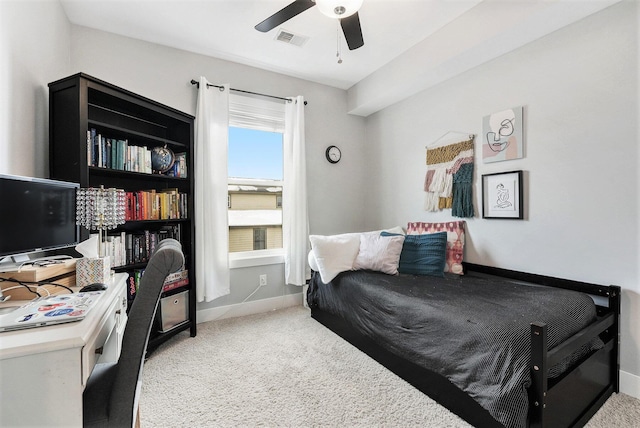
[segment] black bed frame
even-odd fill
[[[607,304],[599,304],[596,298],[597,320],[552,350],[547,352],[547,325],[532,319],[531,326],[531,363],[532,385],[529,390],[529,424],[530,428],[545,427],[583,427],[613,393],[619,392],[619,336],[620,286],[604,286],[468,263],[464,262],[465,274],[492,275],[524,282],[578,291],[598,297]],[[356,331],[342,318],[316,308],[311,308],[312,317],[412,385],[475,427],[501,427],[502,425],[474,400],[444,377],[437,373],[412,363],[386,350],[369,338]],[[548,369],[593,339],[598,336],[606,343],[604,347],[584,358],[558,378],[548,379]]]

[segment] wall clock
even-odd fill
[[[327,161],[334,164],[339,162],[341,158],[341,152],[339,148],[336,146],[332,145],[328,147],[327,148],[325,153]]]

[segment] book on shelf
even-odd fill
[[[164,282],[163,288],[163,292],[169,291],[185,286],[189,284],[188,270],[184,269],[183,270],[170,274],[166,278]]]
[[[88,130],[87,133],[87,143],[86,141],[87,147],[87,162],[88,166],[92,166],[93,164],[93,154],[92,143],[93,139],[92,136],[92,132],[95,130]]]
[[[178,189],[168,189],[158,190],[153,189],[130,192],[125,192],[125,220],[129,221],[144,220],[162,220],[181,219],[188,218],[187,208],[188,204],[188,197],[186,193],[179,192]]]
[[[139,146],[129,145],[128,140],[112,138],[105,136],[98,132],[95,128],[91,128],[87,134],[87,157],[89,166],[119,170],[134,172],[152,173],[151,164],[151,150],[143,146]]]
[[[133,232],[111,232],[106,235],[100,245],[101,254],[111,257],[111,266],[115,268],[140,263],[146,263],[155,251],[160,241],[167,238],[173,238],[181,242],[182,228],[182,224],[164,225],[155,230],[140,230]]]
[[[111,154],[112,148],[112,146],[111,139],[107,138],[104,138],[103,152],[104,154],[103,164],[102,166],[106,168],[107,166],[111,168],[112,164]]]
[[[94,128],[90,128],[87,132],[87,161],[89,166],[141,173],[153,174],[152,163],[151,149],[145,146],[129,145],[128,139],[117,139],[103,135]],[[187,178],[187,156],[186,152],[181,152],[174,155],[174,165],[163,175],[182,178]]]
[[[189,284],[188,270],[184,269],[167,276],[163,284],[163,293],[185,286]],[[139,290],[141,281],[145,271],[145,269],[136,269],[126,273],[128,274],[127,283],[127,296],[128,300],[133,300]]]
[[[127,297],[130,301],[134,299],[137,293],[139,286],[139,280],[141,277],[141,273],[139,269],[134,271],[128,272],[128,277],[126,281],[127,287]]]
[[[187,178],[187,156],[186,152],[174,153],[174,162],[172,166],[165,174],[169,176],[183,178]]]

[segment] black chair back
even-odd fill
[[[181,269],[184,264],[184,256],[179,242],[173,239],[164,239],[159,244],[157,249],[147,264],[134,300],[130,308],[123,338],[121,353],[118,362],[108,367],[96,367],[89,379],[84,395],[84,421],[86,426],[90,425],[120,427],[131,427],[136,419],[144,362],[148,341],[166,276]]]

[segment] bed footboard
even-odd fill
[[[531,324],[531,363],[532,385],[529,391],[530,401],[529,419],[531,428],[556,426],[563,427],[579,427],[584,425],[614,392],[619,392],[619,335],[620,287],[612,286],[608,288],[609,305],[605,308],[599,306],[599,311],[607,314],[599,317],[598,321],[578,333],[551,351],[547,352],[547,326],[543,323],[535,322]],[[548,372],[551,367],[597,337],[603,340],[604,347],[585,358],[564,374],[550,386]]]

